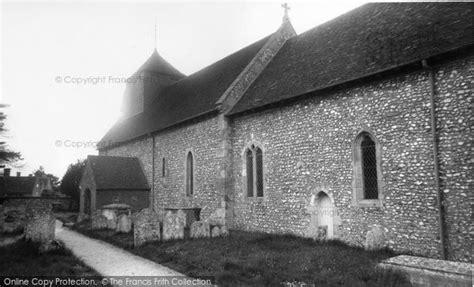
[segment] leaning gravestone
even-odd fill
[[[117,226],[116,232],[128,233],[131,231],[132,227],[131,221],[129,216],[127,214],[123,214],[118,217]]]
[[[196,221],[192,223],[190,229],[190,234],[191,238],[206,238],[210,237],[210,227],[208,223],[206,222],[200,221]]]
[[[163,240],[182,239],[184,238],[184,231],[185,221],[183,215],[183,214],[178,212],[174,213],[170,211],[167,211],[165,215],[163,226]]]
[[[142,210],[134,216],[133,228],[134,232],[134,246],[139,246],[147,242],[160,240],[160,226],[161,224],[158,217],[157,213],[150,209],[147,208]]]
[[[51,205],[47,202],[40,200],[33,200],[27,204],[26,211],[25,239],[35,242],[45,243],[50,240],[54,240],[55,236],[55,218],[51,211]]]
[[[107,218],[100,212],[102,211],[95,211],[93,215],[92,216],[91,221],[92,229],[103,229],[107,228],[108,222],[107,223]]]
[[[211,235],[213,237],[219,237],[221,235],[220,228],[219,226],[215,226],[212,228]]]
[[[380,226],[374,226],[367,234],[365,244],[365,249],[368,250],[378,250],[382,249],[386,247],[385,233],[382,227]]]

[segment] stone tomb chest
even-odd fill
[[[107,228],[116,230],[118,222],[118,218],[122,215],[127,215],[130,219],[131,213],[131,208],[129,205],[120,203],[114,203],[112,204],[106,205],[102,207],[101,206],[102,215],[104,215],[107,219]]]
[[[197,221],[200,221],[200,218],[201,208],[193,207],[167,207],[169,208],[165,208],[165,213],[169,211],[170,212],[174,214],[177,214],[180,210],[184,215],[184,234],[185,238],[189,238],[190,236],[190,229],[192,224]]]

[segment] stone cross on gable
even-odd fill
[[[288,11],[291,9],[289,5],[287,4],[289,3],[285,3],[281,4],[281,6],[284,10],[284,19],[287,19],[288,17]]]
[[[286,23],[284,22],[289,22],[288,10],[290,10],[290,5],[289,7],[288,3],[284,3],[282,4],[281,5],[281,6],[284,10],[283,22]]]

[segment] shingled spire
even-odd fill
[[[129,78],[124,95],[122,106],[122,117],[127,118],[143,112],[150,106],[151,102],[157,97],[159,97],[160,92],[164,87],[168,86],[184,77],[184,75],[170,64],[166,60],[160,56],[156,49],[155,49],[152,54],[138,70]]]

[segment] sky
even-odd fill
[[[2,110],[8,115],[6,124],[8,131],[5,139],[11,149],[22,153],[23,160],[12,167],[12,172],[21,171],[24,176],[43,166],[46,171],[61,178],[70,164],[97,152],[95,145],[119,117],[125,82],[153,52],[155,46],[161,56],[184,74],[189,75],[238,50],[276,31],[281,24],[283,13],[282,2],[273,1],[217,2],[177,1],[149,1],[136,3],[123,1],[90,2],[84,1],[2,1],[0,7],[0,61],[0,103],[10,105]],[[353,9],[364,3],[356,1],[307,2],[301,1],[288,1],[290,19],[297,33],[301,33]]]

